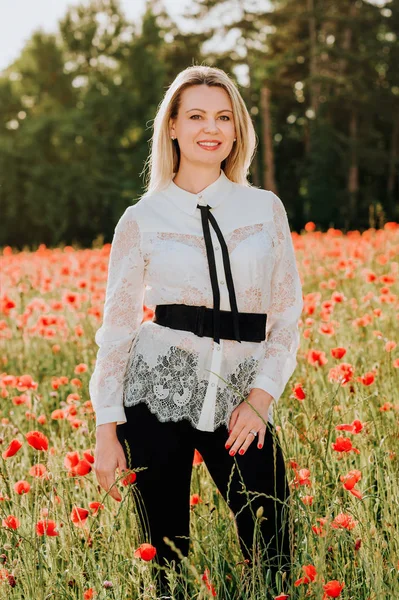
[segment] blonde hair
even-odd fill
[[[199,85],[217,86],[224,89],[229,95],[232,105],[236,134],[236,140],[230,153],[221,163],[221,167],[228,178],[237,183],[250,187],[251,186],[246,177],[256,149],[257,139],[252,121],[243,99],[234,83],[224,71],[215,67],[199,65],[188,67],[179,73],[167,90],[159,106],[154,122],[154,129],[151,141],[151,149],[142,172],[148,171],[144,195],[148,195],[162,190],[169,184],[178,170],[179,158],[177,140],[171,141],[169,120],[176,118],[181,104],[181,93],[190,86]]]

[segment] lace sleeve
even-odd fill
[[[131,206],[127,208],[115,227],[109,260],[103,319],[103,323],[95,335],[95,341],[99,347],[94,371],[89,382],[89,391],[96,417],[96,426],[109,422],[122,423],[126,421],[122,398],[123,380],[130,349],[143,319],[144,283],[144,264],[142,252],[140,231]]]
[[[297,365],[296,356],[300,343],[300,337],[298,323],[303,307],[302,287],[296,263],[293,243],[286,211],[281,199],[273,193],[273,217],[277,240],[276,259],[271,282],[271,296],[270,305],[267,313],[265,355],[251,387],[263,389],[273,396],[275,403],[279,399]]]

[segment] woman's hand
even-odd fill
[[[94,469],[98,483],[104,490],[108,492],[115,482],[115,471],[117,467],[121,473],[126,467],[126,460],[124,452],[116,434],[116,423],[99,425],[96,430],[96,441]],[[116,486],[113,486],[109,493],[116,501],[121,501],[122,498]]]
[[[244,454],[249,445],[255,440],[255,436],[249,431],[252,430],[258,432],[258,449],[263,447],[266,429],[266,424],[268,421],[268,410],[274,398],[267,392],[259,388],[253,388],[248,396],[247,400],[256,410],[262,417],[261,419],[254,410],[244,401],[239,404],[233,411],[230,418],[229,427],[230,433],[225,446],[228,450],[231,446],[230,455],[234,455],[241,446],[240,454]]]

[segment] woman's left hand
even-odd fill
[[[229,454],[233,455],[240,449],[239,453],[243,454],[249,446],[256,438],[250,431],[251,430],[258,432],[258,447],[263,447],[266,429],[266,424],[268,421],[268,410],[274,398],[269,393],[259,388],[252,388],[247,400],[256,410],[262,417],[261,419],[254,410],[244,401],[239,404],[233,411],[230,418],[229,427],[230,433],[225,446],[227,450],[231,447]]]

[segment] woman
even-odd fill
[[[147,191],[135,205],[128,207],[116,226],[110,255],[103,323],[95,338],[99,347],[95,369],[90,382],[90,393],[96,416],[95,472],[99,483],[116,500],[122,499],[114,485],[116,469],[147,467],[137,473],[136,483],[145,507],[150,539],[160,565],[166,565],[178,556],[162,538],[167,535],[186,557],[189,549],[189,502],[191,470],[195,448],[200,452],[213,479],[234,515],[242,553],[250,565],[259,552],[275,583],[277,570],[289,574],[291,556],[288,517],[289,492],[282,453],[274,431],[272,410],[295,369],[299,341],[298,320],[303,309],[302,290],[284,203],[272,192],[249,186],[246,177],[257,143],[250,115],[234,83],[221,69],[193,65],[180,73],[167,91],[156,115],[149,163],[150,175]],[[261,544],[253,547],[256,512],[261,506],[264,518],[260,521]],[[143,304],[155,310],[154,320],[143,321]],[[262,495],[242,493],[242,485]]]

